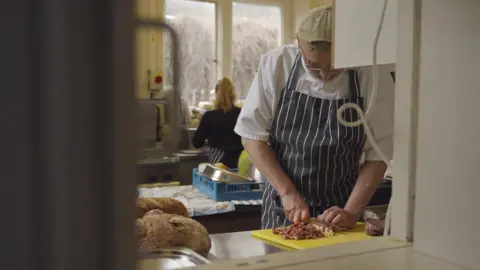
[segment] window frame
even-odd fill
[[[293,17],[294,17],[292,12],[287,12],[293,10],[292,1],[288,0],[233,0],[227,2],[236,2],[255,5],[264,6],[272,6],[280,8],[281,18],[281,45],[287,44],[291,43],[291,37],[294,31],[292,26]]]
[[[217,31],[219,31],[217,37],[217,58],[219,59],[217,67],[217,77],[220,78],[224,76],[231,77],[233,65],[232,48],[233,10],[233,2],[257,5],[265,5],[279,7],[281,14],[281,45],[291,43],[291,39],[286,37],[293,36],[291,21],[293,21],[292,6],[291,0],[219,0],[221,1],[216,0],[218,10],[217,19],[219,19],[218,24]]]

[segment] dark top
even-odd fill
[[[225,158],[231,166],[224,164],[230,167],[237,163],[238,157],[243,149],[243,146],[241,142],[241,137],[234,132],[234,129],[241,110],[239,107],[235,107],[230,111],[225,113],[222,109],[218,109],[206,112],[202,118],[193,138],[192,143],[195,148],[200,148],[204,146],[206,140],[208,140],[208,145],[213,148],[222,149],[225,153]]]

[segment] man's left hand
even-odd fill
[[[346,209],[335,206],[324,211],[322,215],[318,216],[318,219],[331,223],[343,228],[350,229],[355,227],[357,222],[360,218],[360,215]]]

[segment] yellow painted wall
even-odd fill
[[[332,5],[332,0],[310,0],[310,8],[314,8],[323,6]]]
[[[163,72],[163,30],[148,28],[137,28],[135,31],[135,58],[134,62],[135,66],[135,90],[137,98],[144,99],[149,99],[148,82],[148,72],[149,68],[153,72]],[[163,19],[164,7],[164,1],[158,0],[136,0],[135,13],[137,17],[145,19]],[[157,105],[161,111],[159,120],[164,127],[165,125],[165,105]]]
[[[163,71],[163,30],[148,28],[136,28],[135,55],[135,84],[137,96],[139,98],[148,98],[148,78],[147,73],[149,69],[154,72]],[[156,0],[136,0],[136,14],[139,18],[152,19],[163,19],[164,2]]]

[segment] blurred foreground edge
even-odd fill
[[[2,183],[0,194],[0,236],[1,242],[0,269],[99,270],[131,270],[135,268],[134,214],[136,146],[134,120],[136,116],[135,111],[133,75],[133,0],[94,1],[54,0],[1,0],[0,5],[0,28],[2,35],[0,55],[2,59],[0,77],[2,95],[0,99],[1,151],[0,175]]]

